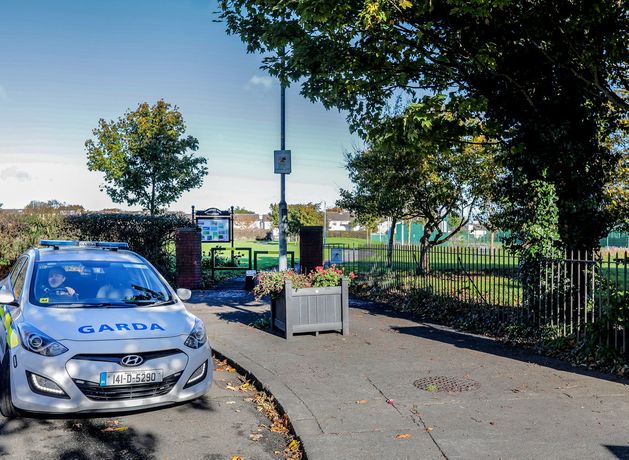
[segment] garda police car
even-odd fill
[[[42,241],[39,248],[31,249],[19,258],[7,277],[0,282],[0,361],[0,412],[8,417],[17,415],[18,410],[43,413],[112,412],[159,406],[198,398],[209,390],[212,378],[211,352],[202,321],[186,311],[183,302],[191,296],[190,290],[178,289],[176,293],[150,263],[136,253],[129,251],[126,243],[59,241]]]

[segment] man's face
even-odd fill
[[[65,282],[65,277],[61,272],[57,271],[51,271],[48,275],[48,281],[49,285],[53,288],[56,288],[63,284],[64,280]]]

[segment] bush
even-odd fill
[[[153,216],[134,214],[102,214],[98,213],[64,216],[57,214],[39,214],[1,213],[0,218],[0,278],[4,278],[9,268],[21,253],[34,246],[42,239],[74,239],[90,241],[121,241],[129,243],[130,249],[140,254],[152,263],[169,281],[173,280],[175,271],[174,248],[175,232],[177,228],[194,226],[187,217],[176,215],[167,215]]]
[[[326,287],[339,286],[344,275],[344,271],[342,267],[338,267],[334,265],[328,268],[324,268],[321,266],[316,267],[308,276],[312,287]],[[348,276],[352,281],[355,277],[354,272],[350,272]]]
[[[335,230],[328,230],[326,236],[328,238],[349,238],[364,239],[368,239],[370,233],[366,230],[347,231]]]
[[[175,273],[174,248],[175,233],[178,228],[194,227],[189,218],[178,215],[163,215],[153,216],[137,214],[84,214],[80,215],[67,216],[66,221],[68,227],[72,229],[78,239],[92,241],[120,241],[127,242],[131,250],[137,252],[148,260],[166,277],[172,282]]]
[[[280,271],[265,271],[259,272],[256,279],[257,283],[253,290],[254,296],[259,299],[266,295],[275,300],[283,290],[285,281],[291,281],[293,289],[297,289],[313,287],[328,287],[339,286],[344,275],[343,268],[333,265],[326,269],[320,266],[307,275],[297,273],[292,270]],[[350,281],[356,276],[352,272],[348,274]]]
[[[70,232],[65,223],[64,217],[57,214],[35,214],[9,213],[5,212],[0,214],[0,279],[5,277],[10,267],[15,261],[20,254],[37,244],[42,239],[60,239],[67,238]]]

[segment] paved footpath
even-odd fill
[[[286,410],[310,460],[325,459],[555,458],[578,459],[629,459],[629,382],[573,368],[561,362],[502,345],[486,338],[465,334],[404,318],[380,305],[355,300],[350,303],[350,336],[344,337],[336,333],[297,336],[290,342],[275,334],[248,326],[266,315],[270,306],[253,300],[250,294],[239,289],[242,283],[225,286],[222,290],[197,291],[188,304],[190,310],[204,320],[213,347],[257,377]],[[458,392],[435,391],[442,382],[467,390]],[[418,386],[413,383],[429,377]],[[448,377],[447,382],[436,377]]]

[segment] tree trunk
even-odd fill
[[[387,268],[392,268],[393,245],[394,241],[395,228],[397,223],[397,219],[396,218],[392,218],[387,249]]]
[[[425,276],[429,271],[429,263],[428,254],[430,245],[429,242],[429,235],[427,236],[424,230],[424,234],[420,240],[420,255],[418,267],[418,273]]]

